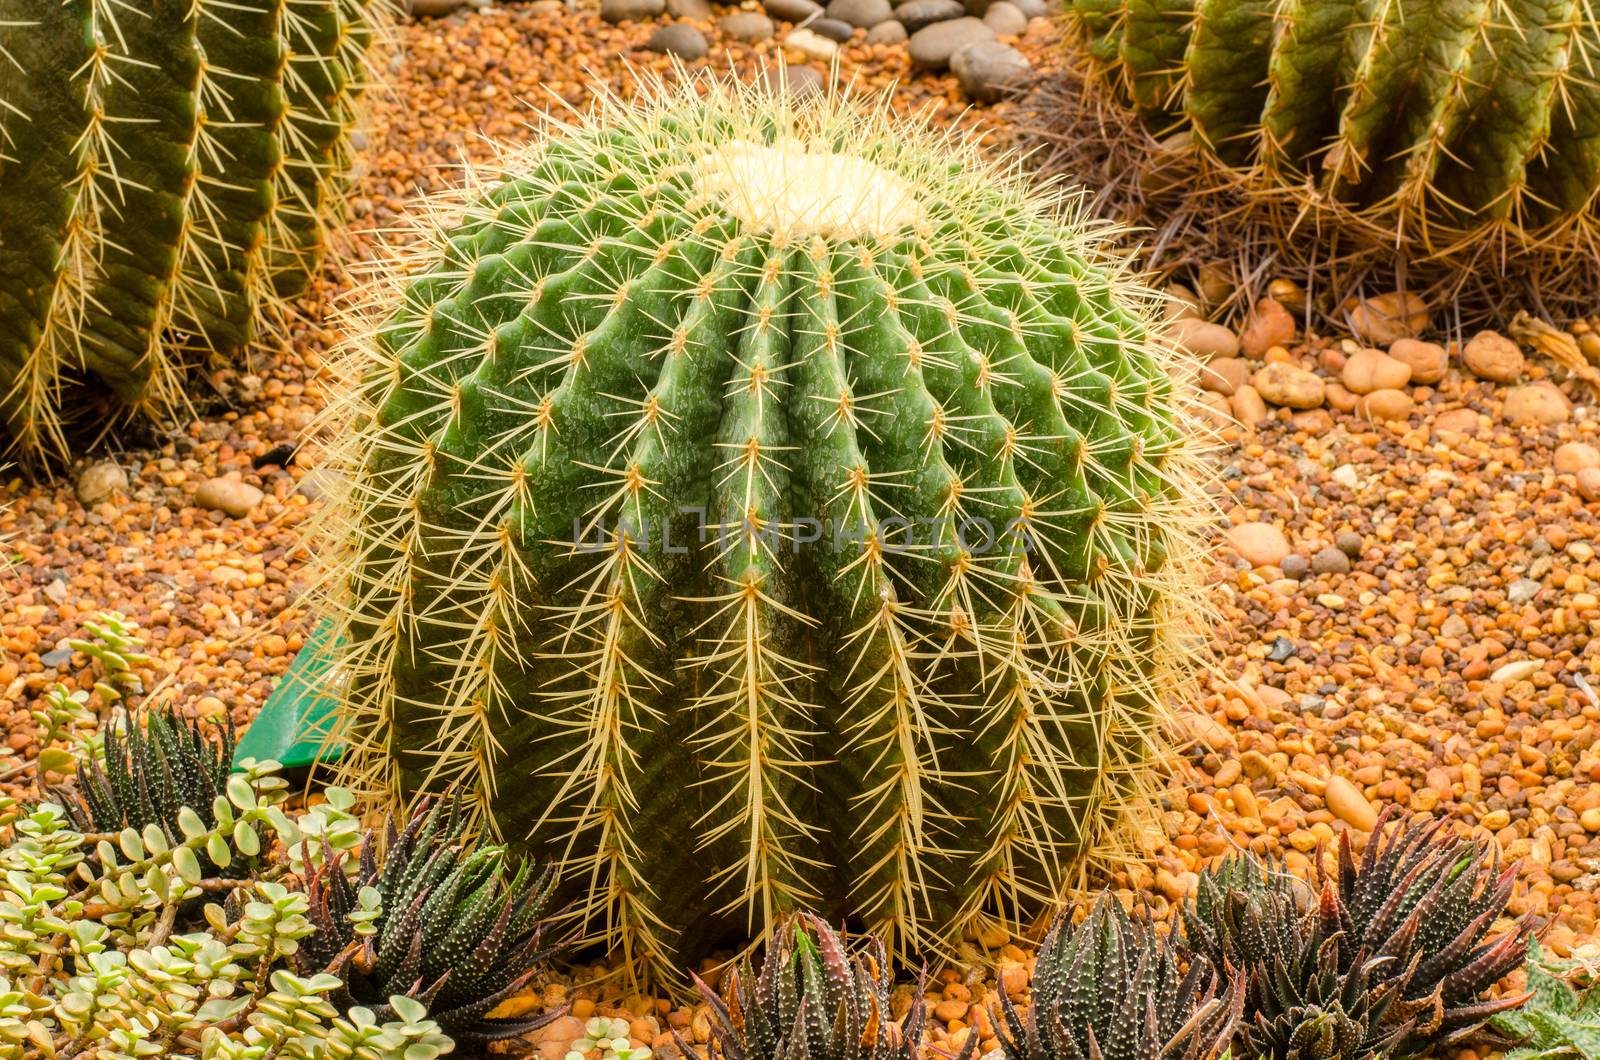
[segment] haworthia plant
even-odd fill
[[[326,220],[335,211],[338,171],[350,154],[340,149],[356,116],[355,93],[366,80],[365,48],[387,21],[391,0],[234,0],[0,0],[0,409],[14,453],[30,460],[65,455],[65,387],[84,383],[108,390],[112,404],[160,416],[183,403],[184,374],[200,353],[234,356],[252,343],[263,313],[304,286],[326,241]],[[312,32],[325,5],[334,14],[328,35]]]
[[[1246,187],[1278,197],[1297,194],[1308,207],[1328,206],[1373,223],[1379,233],[1402,225],[1431,249],[1493,231],[1508,233],[1513,245],[1533,245],[1567,231],[1588,230],[1600,188],[1600,26],[1588,0],[1074,0],[1069,9],[1097,78],[1133,106],[1158,136],[1187,128],[1197,151]]]
[[[661,962],[766,929],[791,908],[858,914],[903,947],[950,942],[979,920],[1054,899],[1070,858],[1100,844],[1161,757],[1164,697],[1191,660],[1201,476],[1147,293],[1102,248],[1099,226],[1057,223],[1015,172],[981,162],[973,145],[827,100],[807,104],[710,83],[704,99],[657,88],[506,158],[390,296],[380,296],[346,409],[348,492],[322,533],[341,628],[346,763],[367,783],[402,797],[456,786],[474,793],[500,836],[559,862],[577,909],[631,959]]]

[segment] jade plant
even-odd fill
[[[208,808],[210,825],[191,807],[181,809],[174,837],[155,825],[92,835],[77,830],[62,807],[48,802],[24,813],[13,806],[5,813],[0,868],[0,1036],[10,1055],[204,1058],[208,1060],[266,1060],[271,1057],[361,1057],[367,1060],[427,1060],[455,1048],[416,1000],[395,997],[383,1022],[361,1005],[341,1011],[328,1000],[343,984],[337,975],[296,976],[286,964],[312,930],[307,897],[285,882],[260,876],[245,880],[208,876],[204,866],[257,857],[269,844],[302,844],[306,835],[350,835],[354,819],[337,809],[338,798],[292,819],[285,811],[271,763],[247,763]]]
[[[1002,993],[999,1041],[1005,1060],[1216,1060],[1228,1057],[1245,999],[1242,980],[1225,981],[1206,958],[1187,952],[1180,940],[1159,936],[1150,923],[1132,918],[1111,894],[1102,894],[1082,923],[1075,925],[1064,917],[1057,919],[1042,943],[1031,979],[1031,999],[1025,1017],[1019,1015],[1008,994]]]
[[[352,385],[334,416],[345,445],[328,457],[349,483],[319,534],[344,650],[336,664],[349,783],[397,800],[461,786],[501,837],[561,866],[562,888],[593,935],[607,935],[629,966],[667,969],[728,940],[762,934],[792,909],[859,916],[898,952],[951,943],[982,917],[1035,909],[1057,894],[1071,859],[1094,851],[1149,789],[1174,686],[1190,669],[1198,608],[1196,538],[1205,510],[1191,424],[1172,378],[1187,369],[1157,338],[1156,305],[1086,219],[1062,224],[1015,170],[982,161],[973,145],[844,99],[807,100],[712,82],[699,94],[656,87],[504,157],[373,303],[370,328],[345,367]]]
[[[1243,254],[1247,268],[1270,259],[1277,272],[1289,264],[1314,263],[1326,277],[1364,260],[1399,258],[1413,286],[1446,281],[1475,300],[1503,298],[1522,281],[1579,295],[1586,311],[1595,276],[1587,267],[1600,184],[1600,86],[1591,73],[1600,54],[1600,23],[1586,4],[1517,1],[1492,7],[1446,0],[1073,0],[1067,6],[1074,74],[1043,106],[1060,121],[1060,145],[1072,160],[1110,149],[1130,181],[1159,199],[1146,216],[1173,237],[1184,230],[1176,215],[1192,213],[1216,236],[1210,249],[1220,260]]]
[[[104,411],[138,411],[162,420],[185,403],[186,374],[204,354],[235,361],[282,301],[303,289],[327,241],[328,222],[337,214],[359,90],[369,79],[365,48],[390,17],[392,0],[147,0],[136,5],[105,0],[11,0],[0,7],[0,269],[0,412],[15,455],[29,462],[68,454],[67,411],[85,403],[67,388],[87,386]]]

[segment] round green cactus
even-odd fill
[[[1184,365],[1158,342],[1153,298],[1100,249],[1105,232],[1076,214],[1063,225],[1014,172],[980,161],[973,144],[833,101],[805,103],[712,81],[701,96],[655,87],[478,174],[456,221],[431,231],[353,353],[342,453],[349,488],[320,535],[346,647],[338,666],[351,779],[393,796],[467,789],[501,837],[558,862],[579,914],[631,960],[665,965],[768,927],[794,907],[859,916],[903,950],[948,943],[981,921],[1049,903],[1076,855],[1100,851],[1164,753],[1165,697],[1189,669],[1198,609],[1196,529],[1205,516],[1192,432],[1171,377]]]
[[[149,0],[0,0],[0,329],[0,411],[15,451],[26,460],[67,454],[64,387],[91,380],[109,391],[114,404],[163,417],[184,403],[185,375],[197,353],[234,357],[251,345],[264,311],[303,288],[325,243],[326,222],[338,199],[328,193],[350,153],[340,148],[355,117],[354,98],[366,79],[364,49],[389,17],[389,0]]]
[[[1079,139],[1086,155],[1121,140],[1161,166],[1185,154],[1197,163],[1198,178],[1166,181],[1191,192],[1207,213],[1238,233],[1241,201],[1268,220],[1268,252],[1282,259],[1319,258],[1324,272],[1347,251],[1367,250],[1413,262],[1414,279],[1453,274],[1457,284],[1489,272],[1502,279],[1560,280],[1564,272],[1585,308],[1592,302],[1593,272],[1575,267],[1579,255],[1592,260],[1600,176],[1600,25],[1587,4],[1564,0],[1515,0],[1499,5],[1447,0],[1073,0],[1068,13],[1088,80],[1048,106],[1075,112],[1086,94],[1093,109],[1112,96],[1142,120],[1149,137],[1132,136],[1098,109],[1090,122],[1068,113],[1060,139]],[[1329,245],[1327,231],[1344,237],[1344,245]]]

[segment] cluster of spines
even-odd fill
[[[1076,0],[1071,11],[1095,80],[1110,82],[1157,137],[1184,131],[1222,185],[1241,188],[1308,232],[1303,214],[1332,220],[1367,238],[1403,247],[1416,259],[1450,260],[1497,246],[1496,256],[1593,242],[1592,216],[1600,188],[1600,23],[1587,0],[1284,0]]]
[[[263,322],[309,281],[335,215],[360,93],[371,80],[367,59],[372,39],[388,27],[392,0],[160,0],[135,6],[102,0],[5,0],[0,9],[0,226],[7,249],[0,267],[0,403],[15,453],[31,460],[66,454],[65,387],[77,378],[98,380],[121,406],[160,418],[185,404],[183,373],[196,355],[235,356],[252,345]]]
[[[1196,462],[1190,433],[1144,326],[1147,294],[1093,249],[1102,233],[1078,215],[1062,235],[1015,180],[977,162],[971,144],[903,134],[835,99],[808,113],[718,86],[696,106],[660,89],[633,106],[606,99],[597,123],[562,129],[544,148],[505,158],[495,170],[413,248],[427,264],[379,297],[354,358],[348,408],[350,493],[322,532],[351,648],[343,662],[352,770],[379,792],[469,789],[511,840],[533,837],[590,896],[579,912],[636,966],[671,962],[688,905],[705,893],[759,934],[785,912],[839,892],[900,950],[940,945],[976,921],[1054,900],[1067,863],[1144,793],[1149,761],[1162,755],[1161,704],[1192,646]],[[913,230],[845,239],[745,232],[694,176],[719,143],[771,140],[774,127],[869,158],[940,200]],[[789,547],[806,517],[857,517],[871,529],[929,513],[952,519],[895,540],[870,532],[843,551],[818,543],[801,587]],[[647,547],[622,522],[659,533],[691,480],[706,488],[710,541],[692,560]],[[954,524],[973,515],[1022,528],[1018,539],[982,553],[961,540]],[[818,807],[855,826],[830,841]],[[1068,327],[1080,355],[1065,359],[1055,327]],[[820,855],[851,848],[847,866]]]

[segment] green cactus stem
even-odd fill
[[[1195,531],[1203,513],[1192,441],[1146,292],[1100,250],[1102,231],[1079,218],[1062,226],[1013,173],[980,162],[971,144],[861,113],[840,100],[808,104],[712,82],[704,100],[654,87],[636,107],[607,98],[597,121],[558,131],[529,154],[508,156],[402,285],[376,304],[371,334],[353,355],[345,463],[352,487],[321,533],[347,653],[337,666],[353,777],[393,797],[458,788],[473,792],[497,834],[557,864],[591,932],[662,968],[729,938],[761,934],[793,908],[857,914],[903,949],[949,943],[978,921],[1053,901],[1074,856],[1102,849],[1113,823],[1148,789],[1172,686],[1187,670],[1197,609]]]

